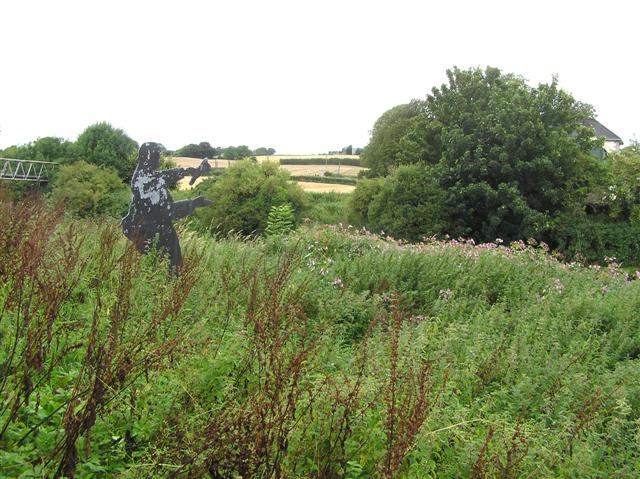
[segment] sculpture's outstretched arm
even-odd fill
[[[162,170],[155,172],[160,178],[164,179],[168,186],[172,187],[181,179],[187,176],[192,176],[198,172],[198,168],[172,168],[174,169]]]
[[[164,179],[169,186],[173,186],[181,179],[187,176],[192,176],[194,179],[202,175],[208,174],[211,168],[207,160],[205,158],[198,168],[176,168],[167,170],[163,170],[156,172],[160,177]],[[193,184],[193,178],[190,184]]]

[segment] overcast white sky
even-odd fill
[[[191,142],[209,141],[213,146],[244,145],[274,147],[280,153],[321,153],[348,145],[365,146],[374,121],[388,108],[423,96],[444,81],[447,67],[493,66],[524,76],[533,84],[550,81],[555,72],[563,88],[596,108],[599,120],[626,141],[640,132],[640,103],[638,70],[640,1],[405,1],[241,1],[115,1],[15,0],[0,2],[0,148],[46,136],[59,136],[73,140],[89,125],[102,120],[124,130],[138,142],[159,141],[172,150]]]

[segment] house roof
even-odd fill
[[[597,137],[604,137],[606,141],[610,141],[619,142],[621,145],[623,142],[621,138],[596,120],[592,118],[588,118],[583,120],[583,124],[590,127],[594,128]]]

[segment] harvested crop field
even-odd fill
[[[348,176],[356,177],[360,171],[367,169],[365,168],[357,166],[333,165],[281,165],[280,168],[285,170],[294,176],[312,176],[314,175],[321,176],[326,172]]]
[[[309,192],[314,192],[325,193],[329,192],[344,193],[349,193],[354,192],[355,186],[351,185],[333,184],[320,183],[310,182],[297,182],[303,190]]]
[[[359,155],[326,154],[322,155],[264,155],[256,156],[257,162],[270,161],[275,161],[280,162],[281,159],[316,159],[320,161],[327,159],[343,158],[344,159],[359,159]]]
[[[190,167],[194,168],[199,166],[202,160],[198,158],[182,157],[172,157],[171,160],[175,162],[178,167],[184,167],[182,168]],[[230,164],[234,163],[234,160],[216,159],[210,159],[209,162],[212,168],[226,168],[230,166]]]

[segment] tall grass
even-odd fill
[[[313,223],[324,224],[338,224],[347,222],[347,205],[351,194],[330,192],[322,193],[313,192],[309,194],[311,198],[308,203],[308,207],[303,216]]]
[[[640,460],[640,284],[613,263],[607,269],[562,263],[550,256],[543,245],[427,241],[411,245],[347,227],[306,227],[291,235],[252,240],[216,239],[182,232],[186,269],[174,278],[161,257],[140,257],[120,236],[116,225],[66,219],[62,211],[35,200],[16,203],[3,199],[0,214],[0,477],[303,477],[307,478],[426,477],[636,477]]]

